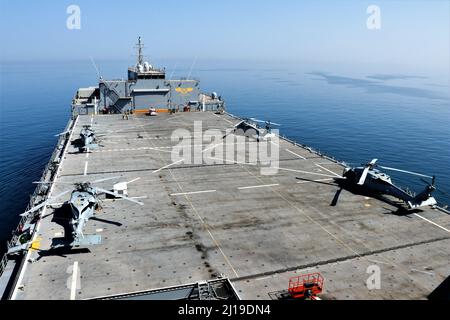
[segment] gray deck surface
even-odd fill
[[[106,200],[96,219],[86,224],[85,234],[100,234],[103,240],[101,245],[90,247],[88,251],[70,252],[58,255],[46,251],[64,229],[52,220],[53,208],[47,208],[39,230],[41,252],[33,251],[29,257],[37,260],[26,264],[18,285],[16,299],[70,299],[73,284],[72,278],[74,262],[79,265],[76,300],[190,283],[213,278],[221,274],[231,279],[243,299],[271,299],[287,288],[289,277],[318,270],[325,276],[324,299],[423,299],[450,275],[450,216],[430,208],[408,215],[394,215],[396,208],[385,202],[343,190],[336,206],[329,206],[339,188],[331,180],[315,182],[296,179],[328,179],[299,172],[303,170],[331,175],[330,171],[341,174],[342,166],[284,140],[280,140],[280,172],[271,176],[261,176],[259,166],[231,162],[215,165],[188,165],[179,163],[158,171],[171,163],[171,132],[178,127],[192,130],[194,120],[203,120],[203,128],[229,128],[239,121],[227,115],[191,112],[173,115],[161,114],[156,117],[133,116],[127,121],[116,115],[79,117],[71,139],[76,139],[83,125],[92,123],[98,134],[109,134],[101,140],[102,147],[88,154],[78,154],[72,146],[67,151],[57,178],[57,182],[77,182],[119,176],[118,180],[99,183],[100,187],[111,189],[113,182],[141,179],[130,184],[128,192],[131,197],[142,197],[143,207],[124,200]],[[380,266],[382,282],[380,290],[369,290],[366,286],[369,265]],[[56,184],[51,193],[55,195],[67,189],[67,185]],[[70,194],[56,202],[68,201]]]

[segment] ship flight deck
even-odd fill
[[[84,233],[102,235],[102,244],[70,250],[49,248],[64,234],[64,227],[53,217],[63,202],[69,200],[70,193],[44,210],[32,247],[28,252],[12,294],[12,299],[88,299],[187,284],[222,277],[229,278],[241,299],[277,299],[286,291],[291,276],[319,271],[325,279],[323,299],[424,299],[450,275],[450,215],[429,207],[404,214],[388,202],[342,190],[335,205],[331,205],[339,188],[332,178],[342,175],[343,165],[285,139],[279,139],[279,169],[276,175],[262,175],[258,164],[227,160],[221,164],[189,164],[173,161],[171,151],[175,144],[170,138],[174,130],[183,128],[193,133],[195,121],[202,121],[203,130],[214,128],[224,131],[240,121],[228,114],[216,114],[212,112],[180,112],[172,115],[166,113],[153,117],[132,114],[127,121],[120,115],[79,115],[69,138],[75,140],[84,125],[90,125],[100,136],[100,147],[83,154],[69,144],[60,165],[50,196],[60,193],[69,187],[64,184],[118,177],[116,181],[105,181],[98,184],[102,188],[111,190],[113,182],[128,181],[128,196],[142,202],[143,206],[127,201],[105,198],[95,218],[86,223]],[[380,289],[368,287],[367,281],[377,267],[381,275]],[[211,142],[201,142],[204,151]]]

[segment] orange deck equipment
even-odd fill
[[[290,278],[289,282],[289,286],[288,290],[292,298],[297,299],[313,298],[322,292],[324,280],[323,276],[319,273],[311,273],[313,274],[308,274],[294,277]]]

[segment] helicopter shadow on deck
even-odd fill
[[[338,188],[332,200],[331,201],[330,206],[337,206],[342,192],[344,190],[353,194],[373,198],[379,200],[387,204],[396,208],[396,210],[392,210],[389,208],[382,207],[388,211],[384,214],[390,214],[400,216],[408,216],[414,213],[424,212],[420,209],[410,209],[406,208],[402,202],[396,202],[378,193],[372,192],[364,188],[360,187],[348,182],[346,179],[339,178],[335,178],[333,182],[328,182],[320,181],[297,177],[296,179],[298,180],[338,187]]]
[[[84,149],[84,144],[82,139],[80,138],[79,138],[72,141],[71,140],[71,145],[76,149],[78,150],[76,151],[68,152],[68,154],[78,154],[87,153],[91,153],[91,151],[85,150]]]
[[[65,203],[60,208],[56,208],[53,213],[51,222],[55,223],[63,227],[64,231],[64,237],[54,238],[52,240],[51,248],[47,250],[40,250],[37,260],[39,260],[44,257],[53,256],[59,256],[65,258],[69,255],[79,254],[86,253],[90,253],[90,250],[87,248],[73,248],[70,244],[73,242],[72,231],[70,223],[72,217],[71,212],[71,208],[69,204]]]
[[[52,215],[52,219],[51,222],[55,223],[64,228],[63,237],[53,238],[52,241],[51,248],[48,250],[40,250],[38,260],[44,257],[49,256],[59,256],[65,258],[69,255],[88,253],[92,252],[87,248],[75,248],[70,245],[74,240],[72,233],[72,228],[70,222],[72,218],[72,213],[70,204],[64,203],[60,208],[56,208]],[[114,225],[119,227],[123,225],[121,223],[95,217],[89,219],[101,222]]]
[[[78,151],[68,152],[70,154],[91,153],[93,152],[88,150],[90,149],[86,147],[85,144],[81,138],[79,138],[72,141],[71,142],[71,146],[72,146],[76,149],[78,149]],[[97,143],[96,144],[92,144],[91,143],[90,148],[103,147],[105,146]]]
[[[76,148],[79,149],[83,147],[84,145],[83,140],[81,138],[77,138],[79,139],[76,139],[72,141],[71,140],[71,145]]]

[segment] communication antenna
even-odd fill
[[[98,78],[101,79],[100,72],[92,56],[90,56],[90,61],[91,59],[92,64],[94,67],[97,73]]]
[[[196,63],[198,56],[196,56],[192,64],[188,75],[187,79],[188,81],[190,77],[193,69]]]
[[[138,51],[138,65],[142,65],[144,64],[144,60],[143,53],[144,44],[142,43],[141,36],[139,36],[138,39],[138,44],[137,42],[136,47]]]
[[[169,80],[172,80],[172,78],[176,69],[178,65],[178,61],[177,61],[170,75]]]

